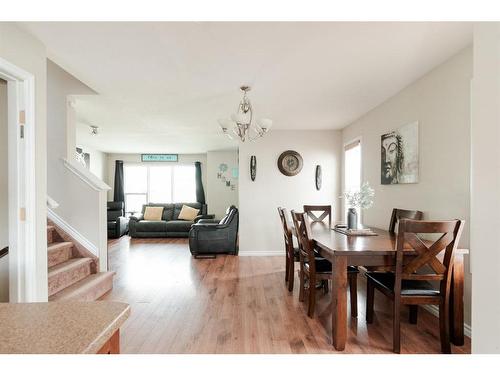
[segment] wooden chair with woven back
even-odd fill
[[[311,221],[313,223],[319,222],[323,222],[328,217],[328,221],[329,227],[331,227],[332,221],[332,205],[304,205],[303,207],[304,213],[306,213],[308,217]]]
[[[295,262],[299,261],[298,248],[294,247],[293,242],[292,226],[289,220],[288,213],[286,209],[279,207],[278,206],[278,210],[282,225],[284,237],[285,251],[285,282],[287,285],[289,291],[293,291],[295,271]]]
[[[306,213],[299,213],[292,210],[292,217],[299,244],[300,274],[299,275],[300,283],[299,300],[303,303],[306,290],[306,280],[308,285],[308,316],[313,317],[315,308],[316,298],[316,282],[321,281],[327,281],[332,279],[332,265],[328,260],[318,256],[314,249],[314,245],[312,239],[310,225]],[[348,277],[350,289],[351,317],[357,317],[357,275],[359,271],[354,267],[348,267]]]
[[[395,272],[367,272],[367,292],[366,319],[367,323],[372,323],[374,315],[374,290],[377,289],[393,301],[393,351],[400,354],[400,315],[401,305],[425,305],[430,304],[439,306],[439,314],[441,349],[443,353],[450,353],[451,349],[449,333],[449,326],[450,322],[449,311],[451,280],[454,255],[465,223],[461,220],[443,221],[422,221],[403,219],[399,221],[396,248],[396,267]],[[440,235],[436,241],[420,239],[422,234],[426,236],[431,235]],[[417,256],[405,258],[403,253],[407,253],[413,249]],[[439,287],[435,287],[431,282],[439,282]],[[444,251],[443,258],[436,257]]]

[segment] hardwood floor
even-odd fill
[[[325,312],[331,297],[320,292],[314,320],[308,318],[305,306],[298,301],[298,287],[292,294],[288,292],[284,280],[285,264],[284,257],[245,257],[219,256],[215,259],[194,260],[190,255],[186,239],[133,239],[126,236],[109,242],[110,269],[116,272],[114,289],[100,299],[128,302],[131,306],[131,316],[121,329],[121,353],[374,353],[392,353],[392,331],[391,302],[376,293],[374,323],[368,327],[365,322],[365,278],[359,276],[358,319],[350,319],[345,352],[338,352],[331,346],[329,315]],[[402,320],[401,348],[403,353],[440,353],[438,319],[420,308],[418,326],[408,324],[408,311],[404,310]],[[470,353],[470,339],[466,338],[465,347],[452,347],[452,353]]]

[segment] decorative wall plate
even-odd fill
[[[294,176],[298,174],[301,170],[303,166],[303,160],[301,156],[298,152],[291,150],[287,150],[280,155],[278,159],[278,167],[282,174],[289,176]]]
[[[317,165],[316,168],[315,177],[315,181],[316,189],[319,191],[321,189],[322,183],[322,170],[320,165]]]
[[[251,180],[254,181],[255,181],[256,175],[257,162],[256,161],[256,156],[252,155],[250,161],[250,172]]]

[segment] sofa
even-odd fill
[[[108,238],[118,238],[122,236],[127,233],[129,225],[129,219],[125,218],[124,202],[107,201],[107,224]]]
[[[227,253],[233,255],[237,255],[238,251],[237,243],[239,218],[238,210],[235,206],[231,206],[226,211],[226,215],[219,221],[202,219],[192,225],[189,234],[189,245],[191,254],[195,257],[201,257],[204,255],[210,255],[223,253]]]
[[[195,223],[202,219],[213,219],[215,215],[207,215],[207,205],[196,202],[194,203],[173,203],[169,204],[159,203],[150,203],[143,205],[141,213],[130,217],[129,230],[129,235],[134,238],[153,238],[176,237],[188,237],[191,226]],[[162,220],[158,221],[152,221],[144,220],[144,213],[147,206],[156,207],[163,207]],[[183,205],[185,205],[200,210],[199,214],[193,221],[179,220],[178,218]]]

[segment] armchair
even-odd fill
[[[108,201],[107,204],[107,220],[108,238],[118,238],[125,234],[128,230],[129,220],[125,217],[124,206],[124,202],[118,202]]]
[[[237,255],[238,251],[237,245],[238,225],[238,210],[234,205],[227,209],[225,216],[218,222],[212,219],[202,219],[192,225],[189,234],[189,244],[192,255],[196,257],[200,255],[210,255],[222,253],[227,253],[233,255]]]

